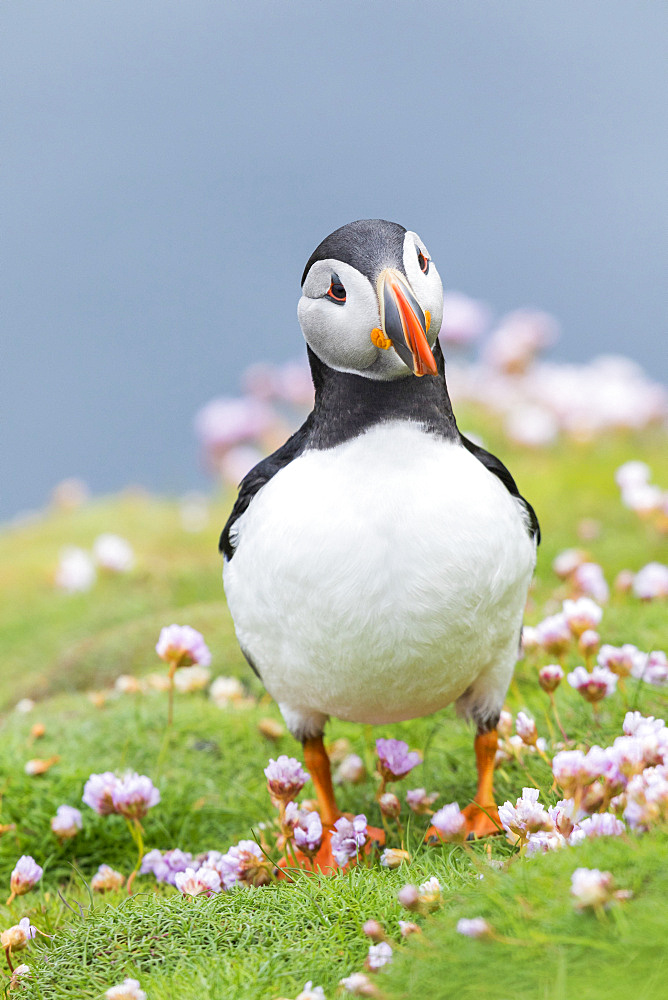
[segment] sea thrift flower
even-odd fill
[[[445,344],[460,347],[469,345],[476,340],[488,329],[491,316],[489,309],[485,304],[456,291],[445,291],[443,298],[443,319],[439,335],[440,341]]]
[[[18,924],[11,927],[0,935],[0,943],[4,949],[8,949],[12,951],[19,951],[26,947],[29,942],[34,938],[37,932],[35,928],[31,926],[29,918],[25,917],[20,920]]]
[[[91,886],[93,890],[102,892],[107,891],[115,891],[121,888],[125,881],[125,877],[119,872],[111,868],[109,865],[101,864],[91,880]]]
[[[487,921],[481,917],[477,917],[472,919],[462,918],[458,921],[456,930],[460,934],[468,937],[479,938],[490,936],[493,931]]]
[[[522,630],[521,641],[521,649],[524,654],[540,647],[541,644],[539,631],[536,627],[525,625]]]
[[[301,812],[293,831],[294,840],[296,845],[302,852],[308,856],[314,856],[320,848],[322,843],[323,832],[323,828],[320,816],[315,810],[310,812]]]
[[[635,576],[633,583],[633,593],[642,600],[651,600],[668,596],[668,566],[656,562],[652,562],[643,567]]]
[[[431,811],[431,807],[439,796],[438,792],[427,795],[425,788],[406,791],[406,800],[410,808],[418,814],[429,814]]]
[[[397,897],[399,903],[410,911],[419,909],[420,901],[419,896],[419,892],[416,886],[411,884],[407,884],[398,892]]]
[[[505,709],[503,709],[500,714],[499,720],[497,724],[497,731],[500,738],[509,738],[512,732],[513,721],[513,717],[511,713]]]
[[[242,684],[237,678],[220,676],[213,681],[209,689],[209,695],[211,699],[217,707],[222,708],[226,707],[231,703],[236,703],[242,700],[244,696],[244,690]]]
[[[536,854],[543,854],[551,851],[560,849],[566,846],[567,840],[559,833],[555,830],[542,831],[528,835],[526,843],[526,856],[530,857]]]
[[[182,626],[174,624],[162,628],[156,648],[156,652],[162,659],[178,668],[198,664],[202,666],[209,666],[211,661],[211,654],[200,632],[189,626]]]
[[[378,756],[378,768],[383,778],[387,781],[397,780],[410,772],[422,759],[420,754],[415,751],[409,751],[407,744],[400,739],[376,739],[376,748]]]
[[[74,546],[70,546],[63,549],[60,554],[60,560],[55,578],[56,586],[65,592],[72,593],[88,591],[94,584],[96,577],[95,567],[89,555],[81,548]]]
[[[594,838],[608,836],[619,836],[625,832],[625,825],[611,813],[597,813],[582,820],[579,825],[580,830],[589,838]]]
[[[594,779],[587,764],[585,754],[579,750],[562,751],[553,756],[552,767],[555,780],[562,788],[567,798],[572,798],[578,789],[585,787]]]
[[[410,863],[410,857],[409,852],[396,848],[386,848],[382,853],[380,859],[381,866],[391,869],[396,869],[403,863]]]
[[[148,777],[131,772],[118,780],[112,790],[112,800],[114,811],[130,819],[138,820],[144,817],[149,809],[160,802],[161,797],[159,792]]]
[[[220,860],[220,869],[222,873],[222,881],[225,889],[231,888],[234,884],[239,883],[248,886],[257,886],[266,884],[270,881],[269,864],[261,849],[253,840],[242,840],[236,845],[230,848]]]
[[[564,678],[564,670],[557,664],[549,664],[540,669],[538,677],[541,688],[548,693],[554,692]]]
[[[418,893],[419,903],[428,910],[436,909],[442,903],[442,888],[437,877],[433,876],[418,887]]]
[[[578,642],[578,647],[585,657],[588,657],[592,655],[598,650],[600,643],[600,636],[594,629],[586,629],[580,636]]]
[[[349,754],[344,757],[339,766],[336,773],[336,779],[337,783],[344,783],[357,784],[362,782],[365,778],[366,774],[364,764],[361,757],[356,754]]]
[[[358,996],[374,997],[378,996],[378,991],[367,975],[363,973],[354,973],[349,976],[342,978],[339,983],[348,993]]]
[[[29,760],[25,765],[24,768],[25,773],[30,776],[37,776],[45,773],[61,759],[57,754],[47,759],[42,759],[38,758]]]
[[[415,933],[421,933],[421,928],[415,923],[410,921],[398,920],[401,936],[404,938],[408,937]]]
[[[625,644],[619,648],[605,643],[600,649],[598,655],[598,664],[622,678],[628,676],[638,669],[643,670],[646,664],[647,656],[631,644]]]
[[[275,801],[285,803],[294,800],[305,784],[309,776],[299,761],[286,755],[280,755],[276,761],[272,757],[264,771],[267,781],[267,786],[271,796]]]
[[[331,846],[333,855],[338,865],[342,867],[352,858],[356,857],[359,848],[363,846],[367,838],[367,823],[365,815],[361,814],[349,820],[345,817],[341,817],[336,821],[331,838]]]
[[[603,614],[602,610],[591,598],[581,597],[576,600],[564,600],[563,605],[563,613],[570,630],[576,637],[580,637],[586,630],[594,630],[600,622]]]
[[[526,713],[520,711],[517,715],[516,720],[516,727],[517,733],[525,744],[529,746],[535,746],[538,736],[535,721],[529,717]]]
[[[386,792],[379,797],[378,802],[383,815],[390,818],[398,818],[401,811],[401,804],[398,798],[394,793]]]
[[[632,590],[635,574],[630,569],[622,569],[617,575],[614,582],[614,588],[619,593],[628,593]]]
[[[377,920],[369,919],[364,924],[362,929],[364,934],[376,943],[385,940],[386,935],[383,927]]]
[[[624,810],[624,819],[635,830],[645,831],[660,822],[665,824],[668,819],[668,769],[664,767],[647,768],[647,769],[631,778],[626,789],[626,806]]]
[[[146,1000],[147,996],[146,992],[140,989],[140,985],[138,980],[130,978],[126,978],[121,984],[110,988],[106,991],[105,996],[106,1000]]]
[[[572,634],[563,612],[547,617],[536,626],[540,644],[549,654],[559,656],[566,652],[572,641]]]
[[[552,564],[552,568],[555,573],[560,579],[564,580],[571,576],[580,565],[588,561],[587,553],[578,549],[571,548],[564,550],[556,556]]]
[[[111,772],[106,772],[99,774],[91,774],[85,784],[82,800],[100,815],[108,815],[115,812],[112,795],[119,779]]]
[[[588,701],[593,704],[615,692],[618,677],[605,667],[595,666],[590,675],[583,666],[579,666],[567,676],[568,683],[575,689]]]
[[[382,941],[377,944],[370,945],[366,961],[366,967],[371,971],[376,971],[386,965],[391,963],[393,955],[391,946],[386,941]]]
[[[190,693],[202,690],[206,687],[210,679],[211,673],[208,668],[197,664],[195,664],[189,667],[185,667],[177,671],[174,678],[174,685],[177,691],[181,693]]]
[[[184,872],[188,867],[194,867],[192,855],[177,848],[165,852],[155,849],[147,853],[142,860],[140,874],[152,873],[158,882],[175,885],[175,875],[180,872]]]
[[[50,823],[52,831],[59,839],[63,840],[73,838],[82,827],[82,819],[81,812],[74,807],[66,805],[60,805],[57,810],[56,816],[52,818]]]
[[[609,588],[603,574],[602,568],[597,563],[587,562],[577,567],[571,578],[573,585],[581,594],[592,598],[599,603],[606,603],[609,598]]]
[[[631,460],[618,467],[614,476],[616,483],[622,491],[639,486],[643,486],[649,483],[651,478],[651,469],[646,463],[638,460]]]
[[[27,893],[42,878],[43,870],[34,860],[31,856],[24,856],[20,858],[11,874],[10,881],[10,888],[13,896],[18,896]]]
[[[133,568],[135,563],[134,553],[131,546],[126,540],[114,534],[104,533],[95,540],[93,547],[93,556],[98,565],[105,570],[118,573],[127,572]]]
[[[579,868],[574,871],[571,880],[571,893],[577,909],[581,910],[588,907],[600,908],[610,902],[612,898],[614,881],[610,872],[602,872],[597,869]]]
[[[548,813],[554,825],[555,830],[564,838],[568,838],[575,828],[577,819],[577,812],[574,800],[569,798],[569,799],[560,800],[557,804],[549,809]]]
[[[642,667],[639,661],[632,670],[634,676],[656,686],[665,686],[668,682],[668,662],[665,651],[652,651],[647,656]]]
[[[192,868],[188,868],[183,872],[177,872],[174,877],[174,883],[176,887],[182,894],[193,896],[204,894],[209,895],[221,892],[221,880],[218,872],[211,868],[201,868],[196,871]]]
[[[295,1000],[326,1000],[325,994],[323,988],[319,986],[315,987],[313,986],[312,981],[308,981],[305,985],[304,990],[298,994]]]
[[[528,834],[552,829],[553,823],[545,809],[538,801],[539,790],[534,788],[524,788],[522,796],[518,798],[515,807],[508,801],[499,808],[500,821],[505,829],[522,843],[526,842]]]
[[[449,842],[462,843],[466,838],[466,820],[459,808],[458,803],[454,802],[444,806],[435,813],[432,817],[432,824],[436,829],[443,840]]]

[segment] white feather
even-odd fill
[[[226,593],[240,644],[250,655],[271,695],[279,702],[292,732],[320,731],[327,714],[357,722],[386,723],[429,714],[458,699],[464,712],[500,709],[516,660],[524,603],[535,560],[535,545],[526,532],[522,508],[498,479],[462,446],[425,432],[418,424],[399,421],[379,424],[358,437],[329,450],[306,452],[277,473],[258,493],[238,523],[238,548],[224,570]]]

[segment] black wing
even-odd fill
[[[519,499],[525,507],[529,521],[528,531],[531,536],[536,538],[536,543],[540,544],[541,534],[538,519],[533,507],[520,493],[513,477],[507,468],[498,458],[481,447],[475,444],[460,433],[462,443],[467,449],[472,454],[491,472],[499,478],[511,495]]]
[[[219,549],[228,561],[233,557],[235,546],[230,537],[231,530],[239,517],[245,512],[256,493],[281,469],[299,455],[304,449],[311,419],[310,415],[305,422],[280,448],[257,464],[244,478],[240,485],[237,499],[219,540]]]

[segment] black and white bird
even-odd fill
[[[248,472],[220,540],[226,595],[242,652],[279,706],[290,732],[304,744],[305,761],[314,781],[323,822],[332,825],[338,816],[322,734],[329,716],[360,723],[387,724],[432,713],[455,701],[458,712],[475,722],[479,788],[466,813],[470,833],[479,837],[496,830],[492,775],[497,742],[496,727],[517,657],[525,602],[535,563],[539,531],[537,517],[500,460],[460,434],[450,403],[438,335],[443,314],[443,283],[420,236],[384,220],[362,220],[340,227],[319,245],[306,263],[297,315],[306,341],[315,390],[314,410],[283,446]]]

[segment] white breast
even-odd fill
[[[249,653],[267,688],[288,715],[304,719],[329,715],[360,722],[382,723],[428,714],[469,692],[481,689],[478,700],[502,703],[516,657],[523,608],[535,558],[535,546],[527,534],[521,507],[497,478],[462,446],[424,432],[417,423],[393,422],[375,426],[361,436],[327,451],[308,451],[280,471],[260,490],[238,523],[238,548],[224,571],[225,588],[240,644]]]

